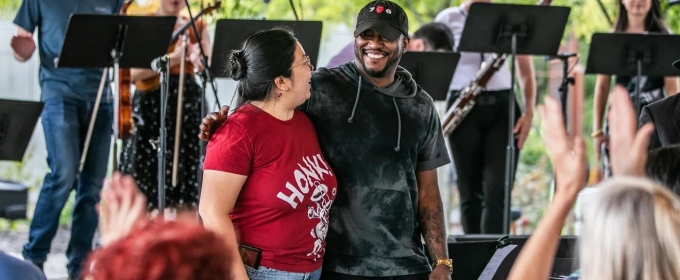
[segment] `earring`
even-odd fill
[[[281,91],[280,93],[277,94],[277,97],[281,97],[282,95]]]

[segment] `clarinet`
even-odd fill
[[[459,92],[459,96],[447,111],[444,116],[442,123],[442,128],[446,136],[450,135],[459,125],[472,109],[475,104],[475,99],[482,91],[490,79],[503,65],[509,54],[501,54],[493,53],[491,60],[483,63],[475,78],[468,86]],[[537,5],[550,5],[553,0],[540,0]]]
[[[485,61],[473,80],[468,86],[459,92],[459,96],[447,111],[444,116],[442,124],[442,128],[446,136],[452,133],[469,113],[475,105],[475,99],[482,91],[490,79],[503,65],[508,55],[506,54],[499,54],[493,53],[490,61]]]

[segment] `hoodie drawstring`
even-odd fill
[[[397,146],[395,147],[395,151],[400,151],[400,145],[401,127],[401,123],[400,114],[396,101],[396,97],[393,97],[393,102],[397,113],[398,121],[398,133]]]
[[[362,78],[360,74],[359,76],[359,80],[357,90],[357,94],[356,98],[352,111],[350,118],[348,120],[349,123],[352,123],[356,108],[359,100],[361,87]]]
[[[393,97],[393,104],[394,104],[397,115],[398,123],[398,131],[397,144],[394,150],[398,152],[400,149],[401,127],[401,122],[400,113],[397,105],[396,98],[397,97]],[[358,104],[359,98],[360,97],[362,78],[360,74],[359,77],[359,81],[358,83],[356,99],[354,104],[350,118],[348,119],[348,123],[352,123],[356,108]]]

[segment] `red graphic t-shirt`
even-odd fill
[[[337,184],[335,175],[321,153],[315,128],[307,116],[296,109],[292,118],[287,121],[280,120],[252,105],[246,104],[235,111],[215,133],[207,146],[204,170],[216,170],[248,176],[232,211],[230,217],[240,237],[240,243],[247,244],[263,250],[260,265],[274,269],[293,272],[311,272],[320,268],[325,250],[325,240],[328,229],[328,220],[330,208],[337,192]]]

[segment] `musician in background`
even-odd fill
[[[485,89],[476,99],[476,104],[459,126],[448,138],[452,156],[457,170],[457,182],[461,203],[461,223],[466,234],[495,234],[503,232],[506,155],[508,132],[508,106],[511,83],[511,76],[508,67],[502,67],[488,82]],[[515,164],[516,168],[519,151],[523,146],[530,130],[534,112],[535,96],[535,82],[533,66],[530,56],[517,56],[518,79],[524,96],[524,113],[515,105],[516,115],[514,130],[516,147]],[[458,93],[472,82],[482,63],[490,59],[491,54],[463,52],[452,81],[447,102],[447,108],[459,97]],[[490,0],[469,0],[456,7],[447,8],[436,16],[435,21],[446,24],[451,30],[457,47],[461,37],[470,5],[475,2],[490,2]],[[506,61],[505,66],[511,63]]]
[[[676,124],[680,118],[680,95],[674,93],[673,95],[652,103],[646,106],[642,107],[641,113],[639,119],[639,126],[641,127],[647,123],[652,123],[654,126],[654,130],[650,137],[648,149],[651,151],[656,149],[662,147],[680,144],[680,130],[678,129]],[[673,67],[680,71],[680,60],[678,60],[673,63]],[[680,194],[680,190],[676,193]]]
[[[186,29],[188,36],[185,59],[183,109],[179,155],[178,178],[176,187],[172,185],[173,160],[180,72],[181,49],[182,37],[171,44],[168,50],[170,73],[165,121],[166,125],[166,177],[165,204],[167,208],[195,211],[199,197],[198,171],[200,158],[199,141],[195,136],[199,133],[197,125],[202,119],[200,106],[203,91],[196,81],[194,71],[202,71],[204,67],[200,60],[200,53],[197,37],[192,26]],[[140,189],[146,195],[149,212],[158,209],[158,152],[160,121],[160,110],[163,105],[160,93],[160,75],[151,69],[131,69],[131,79],[136,88],[133,98],[133,115],[135,126],[132,136],[125,141],[121,157],[121,171],[134,177]],[[160,8],[153,16],[178,16],[175,30],[190,23],[190,18],[181,16],[180,12],[187,7],[183,0],[160,0]],[[210,35],[206,23],[198,19],[195,24],[200,34],[201,44],[206,55],[211,55]]]
[[[104,69],[55,68],[55,60],[60,54],[69,16],[74,13],[102,14],[107,15],[118,14],[122,6],[122,0],[90,0],[86,5],[81,1],[68,0],[56,1],[23,0],[14,20],[14,24],[18,26],[17,34],[13,36],[10,43],[16,60],[24,62],[31,58],[36,48],[33,35],[37,27],[40,62],[39,81],[41,88],[41,100],[44,104],[41,120],[45,136],[47,155],[47,161],[50,171],[45,177],[35,209],[30,228],[28,242],[23,249],[23,257],[36,265],[42,270],[58,227],[61,211],[68,200],[72,189],[76,191],[70,239],[67,252],[68,262],[67,267],[69,275],[75,280],[80,273],[80,265],[92,248],[92,241],[98,222],[95,206],[99,200],[99,194],[106,173],[112,135],[112,103],[110,89],[106,85],[98,112],[86,160],[82,173],[78,175],[79,164],[85,138]]]
[[[618,4],[618,15],[613,32],[624,33],[654,33],[668,34],[672,33],[663,20],[659,0],[620,0]],[[604,158],[608,159],[608,123],[604,114],[610,92],[611,76],[598,74],[595,87],[593,113],[593,134],[595,154],[598,162],[602,159],[602,151],[604,143]],[[667,95],[675,95],[678,91],[678,83],[676,77],[653,77],[641,76],[640,109],[663,98]],[[633,104],[635,104],[635,92],[637,81],[637,76],[617,76],[614,83],[627,88]],[[606,179],[611,175],[611,169],[605,160],[603,174]]]
[[[423,51],[430,52],[434,51],[441,52],[447,51],[449,52],[453,50],[454,39],[450,29],[445,24],[436,22],[431,22],[421,26],[418,30],[415,31],[411,37],[411,41],[408,46],[408,51]]]

